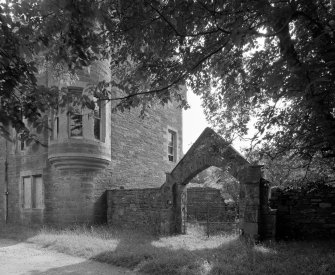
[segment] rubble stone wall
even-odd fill
[[[211,188],[194,187],[190,188],[187,188],[187,217],[188,221],[194,220],[198,221],[202,221],[208,218],[211,222],[218,221],[227,221],[231,218],[233,222],[234,221],[236,210],[236,205],[232,203],[230,204],[226,204],[223,198],[219,189]]]
[[[327,238],[335,238],[335,187],[330,185],[314,183],[316,184],[300,189],[285,189],[271,188],[270,207],[273,209],[277,209],[276,233],[276,237],[280,239],[304,239]]]
[[[170,230],[168,222],[172,213],[171,208],[163,205],[171,206],[162,201],[160,188],[148,188],[146,189],[138,189],[124,190],[120,189],[116,190],[108,190],[107,193],[108,208],[107,213],[107,221],[109,225],[118,227],[134,229],[139,229],[153,233],[160,234],[168,234]]]

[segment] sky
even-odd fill
[[[203,110],[201,106],[201,101],[200,96],[195,95],[189,88],[187,91],[187,100],[190,106],[190,108],[186,110],[183,110],[183,150],[185,154],[190,147],[196,140],[205,128],[211,126],[207,122]]]
[[[183,152],[186,153],[187,151],[196,140],[202,132],[206,127],[210,127],[209,123],[206,120],[203,110],[201,106],[201,98],[193,93],[189,88],[187,91],[187,100],[190,106],[190,108],[186,110],[183,110]],[[248,143],[236,139],[233,143],[235,149],[241,152],[241,148],[244,148],[248,146]],[[251,125],[249,125],[250,130],[249,133],[250,135],[253,131]]]

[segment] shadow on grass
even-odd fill
[[[316,241],[312,242],[267,242],[260,244],[249,242],[235,235],[219,235],[208,238],[203,235],[190,234],[157,238],[136,233],[130,237],[127,233],[124,237],[120,236],[116,250],[96,254],[92,259],[150,274],[179,274],[188,275],[205,274],[209,275],[230,274],[335,274],[335,242]]]
[[[218,263],[223,261],[230,262],[231,266],[230,272],[234,272],[234,263],[241,264],[237,259],[241,257],[241,252],[245,251],[246,243],[236,235],[219,235],[208,238],[204,235],[199,234],[198,232],[185,235],[181,235],[162,237],[156,237],[135,232],[132,234],[126,233],[119,236],[117,248],[113,251],[105,251],[94,256],[90,259],[118,266],[126,267],[133,270],[145,273],[152,274],[211,274],[213,267]]]
[[[2,239],[0,238],[1,239],[0,244],[0,248],[2,248],[12,246],[17,244],[19,242],[14,240],[8,239]]]
[[[113,267],[107,264],[98,263],[93,261],[85,261],[85,262],[69,265],[62,266],[41,270],[36,269],[29,271],[29,275],[57,275],[61,274],[74,275],[97,275],[95,274],[104,275],[114,275],[137,274],[134,272],[125,270],[121,268]]]
[[[229,274],[335,274],[335,241],[291,242],[267,242],[260,244],[248,242],[235,235],[219,235],[207,237],[201,232],[190,232],[186,235],[181,235],[162,237],[157,237],[134,230],[126,230],[104,227],[88,227],[77,231],[70,229],[64,230],[53,235],[52,230],[37,236],[31,236],[29,241],[37,243],[54,250],[88,258],[93,260],[118,266],[149,274],[178,274],[189,275],[204,274],[208,275]],[[86,262],[80,264],[51,268],[48,272],[35,270],[33,274],[95,274],[93,273],[75,273],[77,268],[85,267]],[[72,250],[68,248],[73,242]]]
[[[9,245],[14,245],[20,242],[26,241],[26,240],[35,236],[39,233],[41,226],[25,226],[10,224],[5,224],[7,225],[2,225],[0,228],[0,239],[3,239],[0,245],[4,245],[7,243],[12,243]]]

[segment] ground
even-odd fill
[[[107,264],[101,263],[83,258],[68,255],[49,250],[37,245],[23,242],[19,242],[7,239],[0,239],[0,274],[13,275],[25,274],[36,275],[57,275],[62,274],[77,275],[108,275],[135,274],[137,273],[125,269]]]
[[[130,274],[137,272],[153,275],[220,275],[224,274],[257,275],[295,275],[299,274],[322,275],[335,274],[335,240],[275,241],[269,241],[258,243],[245,239],[234,232],[210,232],[209,238],[201,225],[188,226],[186,235],[162,236],[155,236],[142,231],[137,228],[129,229],[100,226],[77,225],[64,228],[46,227],[22,227],[15,225],[1,225],[0,230],[0,239],[11,239],[17,242],[7,241],[0,250],[0,275],[23,274],[34,275],[39,274],[121,274],[113,272],[115,266],[122,267],[121,272],[126,271]],[[48,259],[49,255],[54,255],[62,252],[64,262]],[[47,266],[39,266],[39,261],[34,256],[45,258]],[[13,268],[22,268],[29,268],[19,273],[11,273]],[[108,269],[108,273],[103,273],[103,266]],[[26,247],[34,249],[23,253]],[[74,255],[76,260],[71,260]],[[99,263],[103,264],[100,269]]]

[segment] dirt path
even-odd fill
[[[3,275],[55,275],[59,275],[63,274],[70,275],[115,275],[128,274],[126,275],[136,274],[134,272],[106,264],[100,263],[82,258],[75,257],[41,248],[35,245],[27,243],[17,242],[5,239],[0,239],[0,274]]]

